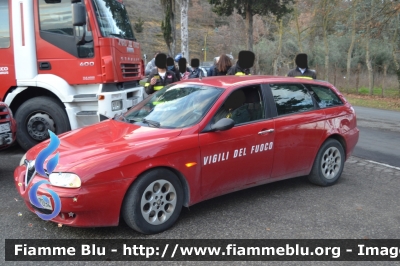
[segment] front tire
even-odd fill
[[[315,159],[313,167],[308,177],[309,181],[314,184],[322,186],[329,186],[335,184],[341,176],[344,167],[345,159],[345,155],[343,147],[340,142],[334,139],[329,139],[324,142],[319,151]]]
[[[183,191],[182,186],[176,175],[169,170],[165,169],[156,169],[146,173],[140,177],[129,189],[125,197],[122,208],[122,216],[127,224],[133,229],[144,234],[155,234],[166,230],[172,226],[179,216],[183,202]]]
[[[50,130],[56,134],[60,134],[70,130],[69,120],[64,108],[59,104],[58,104],[54,98],[44,96],[40,96],[31,99],[23,103],[18,109],[15,116],[15,120],[17,121],[17,141],[24,150],[27,150],[44,140],[49,138],[48,130]]]

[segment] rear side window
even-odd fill
[[[309,111],[314,109],[314,103],[310,94],[305,87],[300,84],[269,84],[273,95],[277,110],[278,116],[289,114],[302,112]]]
[[[332,107],[333,106],[342,105],[343,103],[342,101],[335,92],[333,92],[330,88],[322,86],[314,85],[306,85],[308,89],[312,92],[314,97],[316,100],[320,108]]]
[[[8,48],[10,45],[10,37],[9,18],[9,14],[8,16],[9,10],[8,1],[0,1],[0,48]]]

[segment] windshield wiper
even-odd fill
[[[125,37],[123,35],[119,33],[120,34],[110,33],[109,34],[109,35],[121,38],[123,39]]]
[[[144,119],[140,122],[145,123],[151,126],[159,128],[160,127],[160,123],[156,121],[150,120],[146,120],[148,119],[142,118]]]

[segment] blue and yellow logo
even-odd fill
[[[52,184],[47,180],[43,180],[36,183],[30,188],[29,193],[29,197],[31,204],[40,209],[52,209],[52,214],[45,214],[35,210],[35,212],[38,216],[44,220],[50,220],[56,217],[60,213],[61,209],[61,202],[60,198],[57,193],[50,189],[44,189],[49,193],[53,199],[54,203],[54,208],[51,207],[51,203],[49,198],[44,195],[38,196],[37,191],[40,186],[44,184]],[[50,137],[50,141],[49,145],[40,152],[37,157],[35,161],[35,169],[38,174],[44,177],[49,178],[49,176],[53,171],[57,165],[59,160],[59,153],[58,153],[48,161],[46,169],[43,168],[44,163],[47,158],[55,151],[56,151],[60,144],[60,140],[52,131],[48,130]]]

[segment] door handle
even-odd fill
[[[274,129],[266,129],[268,130],[263,130],[257,133],[260,135],[267,134],[265,133],[270,133],[274,132]]]

